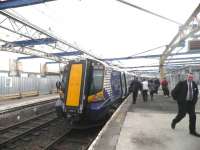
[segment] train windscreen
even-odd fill
[[[99,70],[95,69],[93,71],[91,85],[90,86],[89,95],[96,94],[96,93],[101,91],[103,87],[103,77],[104,73],[103,70]]]

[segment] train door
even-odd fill
[[[86,96],[85,94],[86,78],[85,80],[87,73],[87,61],[85,60],[81,60],[77,62],[75,61],[73,61],[69,63],[69,68],[68,75],[66,75],[66,84],[64,100],[65,99],[66,110],[67,112],[78,113],[82,113],[83,111]]]
[[[126,88],[126,84],[125,75],[122,71],[121,75],[121,79],[122,91],[123,95],[122,97],[123,99],[126,95],[127,92]]]
[[[113,70],[111,74],[111,80],[112,94],[112,99],[113,101],[121,98],[122,96],[121,80],[121,73],[118,71]]]

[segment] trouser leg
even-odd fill
[[[162,89],[163,90],[163,94],[165,97],[166,94],[164,86]]]
[[[187,109],[189,116],[189,127],[190,133],[192,133],[196,132],[196,117],[195,110],[195,106],[196,105],[192,104],[193,103],[189,101],[188,103],[187,101],[187,107],[188,105]]]
[[[138,95],[138,91],[133,91],[133,103],[136,103],[137,95]]]
[[[144,90],[142,91],[143,97],[143,101],[146,102],[148,98],[147,91],[148,90]]]
[[[158,94],[158,87],[156,87],[156,91],[155,89],[156,94]]]
[[[143,101],[145,101],[145,91],[144,90],[142,91]]]
[[[169,90],[167,86],[166,91],[166,95],[169,96]]]
[[[148,90],[146,90],[146,101],[148,101]]]
[[[154,92],[152,91],[150,91],[151,102],[153,100],[153,96]]]
[[[174,118],[172,122],[175,124],[182,120],[185,116],[186,114],[186,104],[178,104],[178,113],[175,118]]]

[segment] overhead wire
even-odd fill
[[[135,5],[131,3],[121,0],[115,0],[117,1],[130,6],[145,12],[152,15],[156,16],[160,18],[168,21],[176,24],[180,26],[183,25],[183,24],[171,19],[161,15],[148,10],[141,7]]]
[[[127,57],[131,57],[139,55],[145,53],[156,50],[163,47],[166,47],[168,45],[162,45],[148,50],[143,51],[139,53],[134,54]]]

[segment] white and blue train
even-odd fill
[[[56,109],[59,115],[61,115],[73,121],[75,121],[83,119],[87,119],[91,121],[98,121],[104,119],[107,114],[108,114],[109,110],[114,104],[127,97],[129,93],[128,91],[131,81],[134,77],[132,74],[126,73],[117,69],[115,69],[108,65],[103,62],[97,60],[91,59],[86,59],[82,60],[74,60],[70,61],[68,65],[66,65],[63,75],[61,85],[60,99],[56,102]]]

